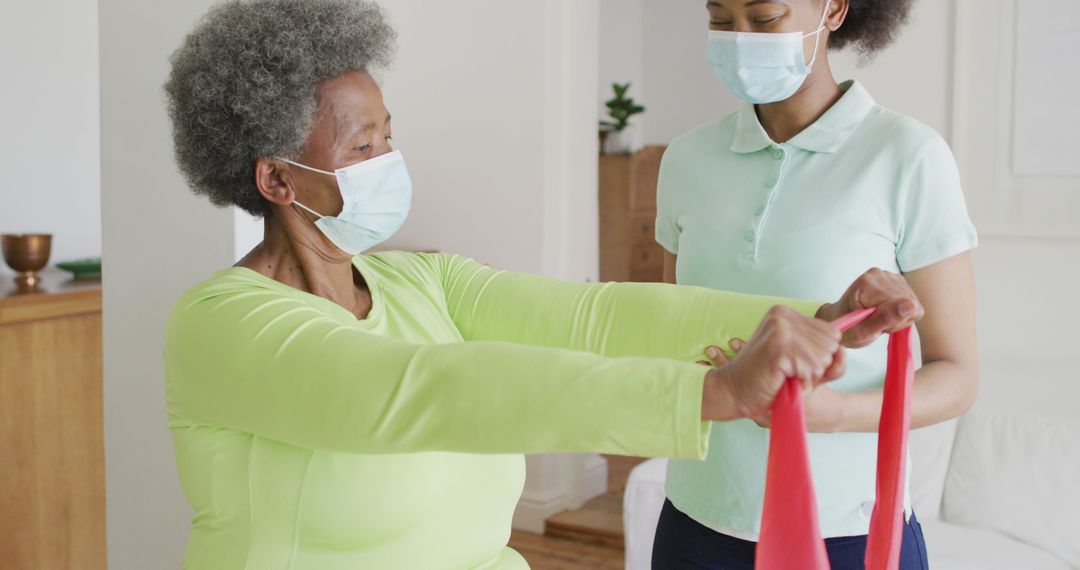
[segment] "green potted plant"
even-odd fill
[[[611,120],[599,120],[600,154],[615,153],[627,153],[633,150],[628,130],[630,118],[645,111],[645,107],[637,103],[632,97],[628,97],[627,93],[631,85],[630,83],[621,84],[613,82],[614,97],[605,103]]]

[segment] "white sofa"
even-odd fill
[[[999,371],[991,376],[1008,383],[980,402],[973,411],[959,420],[912,432],[910,440],[912,459],[912,503],[924,530],[932,570],[1059,570],[1080,569],[1080,421],[1070,407],[1079,402],[1080,380],[1074,372],[1063,378],[1059,368],[1051,372],[1056,375],[1034,390],[1026,379],[1033,372],[1017,369],[1013,375]],[[665,497],[666,459],[652,459],[633,469],[624,495],[624,518],[627,570],[648,570],[656,522]]]

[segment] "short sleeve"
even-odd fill
[[[977,234],[968,214],[956,164],[950,149],[942,138],[935,135],[923,145],[901,192],[901,203],[897,206],[900,215],[896,257],[901,272],[915,271],[977,247]]]
[[[655,240],[666,250],[674,254],[678,254],[679,240],[681,229],[677,223],[677,213],[674,206],[674,193],[673,154],[670,147],[664,155],[661,162],[657,187],[657,216],[655,224]]]

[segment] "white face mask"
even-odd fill
[[[399,229],[406,219],[411,206],[412,188],[411,179],[400,151],[392,152],[330,172],[317,169],[282,158],[280,160],[305,169],[335,177],[343,200],[342,212],[336,216],[323,215],[294,200],[296,205],[319,217],[315,222],[316,227],[338,248],[351,255],[356,255],[384,242]]]
[[[709,31],[707,58],[716,74],[736,96],[751,103],[758,104],[772,103],[786,99],[795,93],[808,75],[815,60],[830,1],[824,0],[825,5],[817,30],[806,34],[800,32],[782,33],[763,33],[716,31]],[[803,39],[811,35],[816,35],[813,54],[809,63],[805,62]]]

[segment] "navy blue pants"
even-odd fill
[[[655,537],[652,558],[652,569],[660,570],[753,570],[754,566],[756,542],[742,540],[716,532],[702,525],[678,510],[666,499],[661,513]],[[863,570],[867,539],[866,535],[825,539],[831,570]],[[922,529],[913,513],[903,529],[900,565],[900,570],[925,570],[929,568]]]

